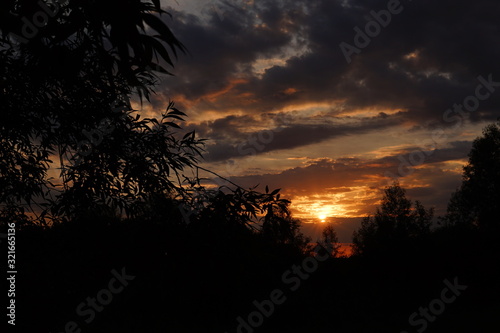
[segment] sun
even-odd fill
[[[327,216],[323,214],[321,215],[318,216],[318,218],[322,221],[320,222],[325,222]]]

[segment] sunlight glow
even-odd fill
[[[300,219],[308,220],[313,223],[317,223],[321,221],[328,222],[336,218],[344,218],[364,216],[374,208],[379,203],[378,191],[375,191],[365,184],[361,183],[368,179],[372,183],[374,187],[380,182],[380,178],[375,177],[372,179],[367,176],[361,181],[359,186],[341,187],[329,188],[323,192],[300,196],[296,195],[291,197],[292,202],[291,209],[294,216]]]

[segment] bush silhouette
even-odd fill
[[[363,219],[360,229],[354,232],[353,237],[353,250],[356,255],[388,255],[391,253],[402,253],[405,249],[409,249],[417,243],[430,235],[430,227],[433,216],[433,208],[427,210],[418,200],[413,206],[412,201],[406,198],[406,191],[396,182],[385,189],[380,208],[378,208],[374,216],[368,216]]]

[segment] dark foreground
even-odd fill
[[[273,245],[253,236],[233,234],[219,230],[187,230],[154,224],[128,222],[104,226],[99,223],[61,226],[50,230],[28,229],[18,232],[16,241],[18,273],[16,301],[17,305],[16,332],[229,332],[455,332],[494,332],[499,330],[500,292],[499,247],[493,236],[460,231],[436,233],[425,248],[401,251],[383,257],[316,260],[307,259],[291,247]]]

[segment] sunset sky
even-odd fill
[[[462,170],[472,143],[484,126],[495,121],[499,115],[500,93],[492,82],[487,88],[483,82],[500,81],[500,30],[496,13],[500,5],[499,1],[402,1],[386,26],[371,33],[370,42],[352,55],[349,64],[339,45],[343,42],[355,46],[356,27],[365,32],[365,25],[374,19],[371,13],[387,9],[389,1],[309,0],[299,1],[236,1],[212,2],[169,0],[161,3],[174,17],[165,19],[177,37],[189,48],[190,55],[180,55],[173,70],[175,77],[164,77],[150,106],[144,106],[146,112],[162,111],[170,99],[189,116],[186,129],[195,129],[200,137],[209,139],[204,166],[245,187],[259,184],[282,189],[284,196],[292,200],[293,214],[299,218],[340,217],[358,217],[373,213],[386,185],[397,176],[411,199],[422,201],[427,207],[435,206],[437,215],[443,214],[451,194],[460,183]],[[470,112],[453,106],[469,102]],[[415,167],[410,170],[400,163],[412,160]]]

